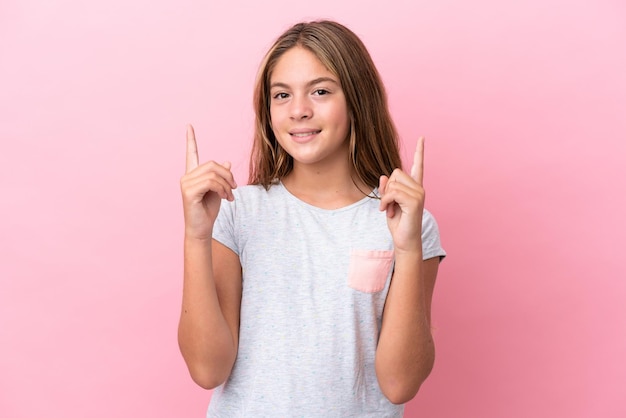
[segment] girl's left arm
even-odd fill
[[[375,365],[377,377],[381,390],[390,401],[397,404],[405,403],[415,396],[421,385],[431,372],[434,363],[435,351],[430,324],[432,297],[440,259],[436,257],[424,261],[423,256],[421,235],[425,192],[423,188],[423,159],[424,139],[420,138],[417,144],[413,166],[409,175],[396,168],[389,178],[382,176],[379,189],[381,193],[381,210],[387,211],[387,222],[394,242],[395,262],[394,270],[383,313],[382,325],[376,353]]]
[[[406,403],[416,395],[421,385],[431,372],[434,362],[435,350],[430,323],[432,297],[439,264],[439,257],[422,261],[421,254],[397,254],[394,272],[385,305],[382,326],[376,354],[376,370],[378,381],[382,391],[391,402],[397,404]]]

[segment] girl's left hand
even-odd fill
[[[393,239],[395,252],[408,252],[421,251],[421,232],[425,193],[423,186],[423,168],[424,138],[420,137],[417,142],[411,174],[407,174],[400,169],[395,169],[389,177],[381,175],[379,187],[379,191],[381,195],[380,210],[387,212],[387,222]]]

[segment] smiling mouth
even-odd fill
[[[291,136],[299,138],[302,137],[307,137],[313,135],[318,134],[322,131],[320,130],[316,130],[314,131],[304,132],[294,133],[290,133]]]

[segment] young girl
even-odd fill
[[[256,126],[248,186],[238,187],[227,163],[207,162],[200,166],[193,129],[187,128],[187,170],[181,181],[185,220],[183,301],[179,330],[179,346],[194,381],[204,388],[215,388],[208,412],[209,417],[401,417],[404,403],[413,398],[433,367],[434,349],[430,326],[431,302],[439,261],[445,254],[440,245],[438,229],[433,217],[425,210],[422,182],[423,140],[419,139],[411,173],[402,172],[396,132],[388,111],[384,87],[366,48],[352,31],[333,21],[298,23],[278,38],[261,64],[254,96]]]

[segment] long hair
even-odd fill
[[[336,22],[323,20],[294,25],[279,37],[263,59],[258,72],[254,94],[254,106],[256,117],[254,139],[250,161],[249,184],[263,185],[267,189],[275,182],[290,173],[293,168],[293,159],[278,143],[271,127],[270,104],[270,79],[277,62],[286,51],[297,46],[305,48],[313,53],[331,73],[338,77],[346,99],[350,123],[349,137],[350,145],[350,159],[358,179],[373,189],[377,187],[380,175],[390,175],[395,168],[401,167],[398,145],[398,136],[389,112],[386,93],[379,74],[364,44],[351,30]]]

